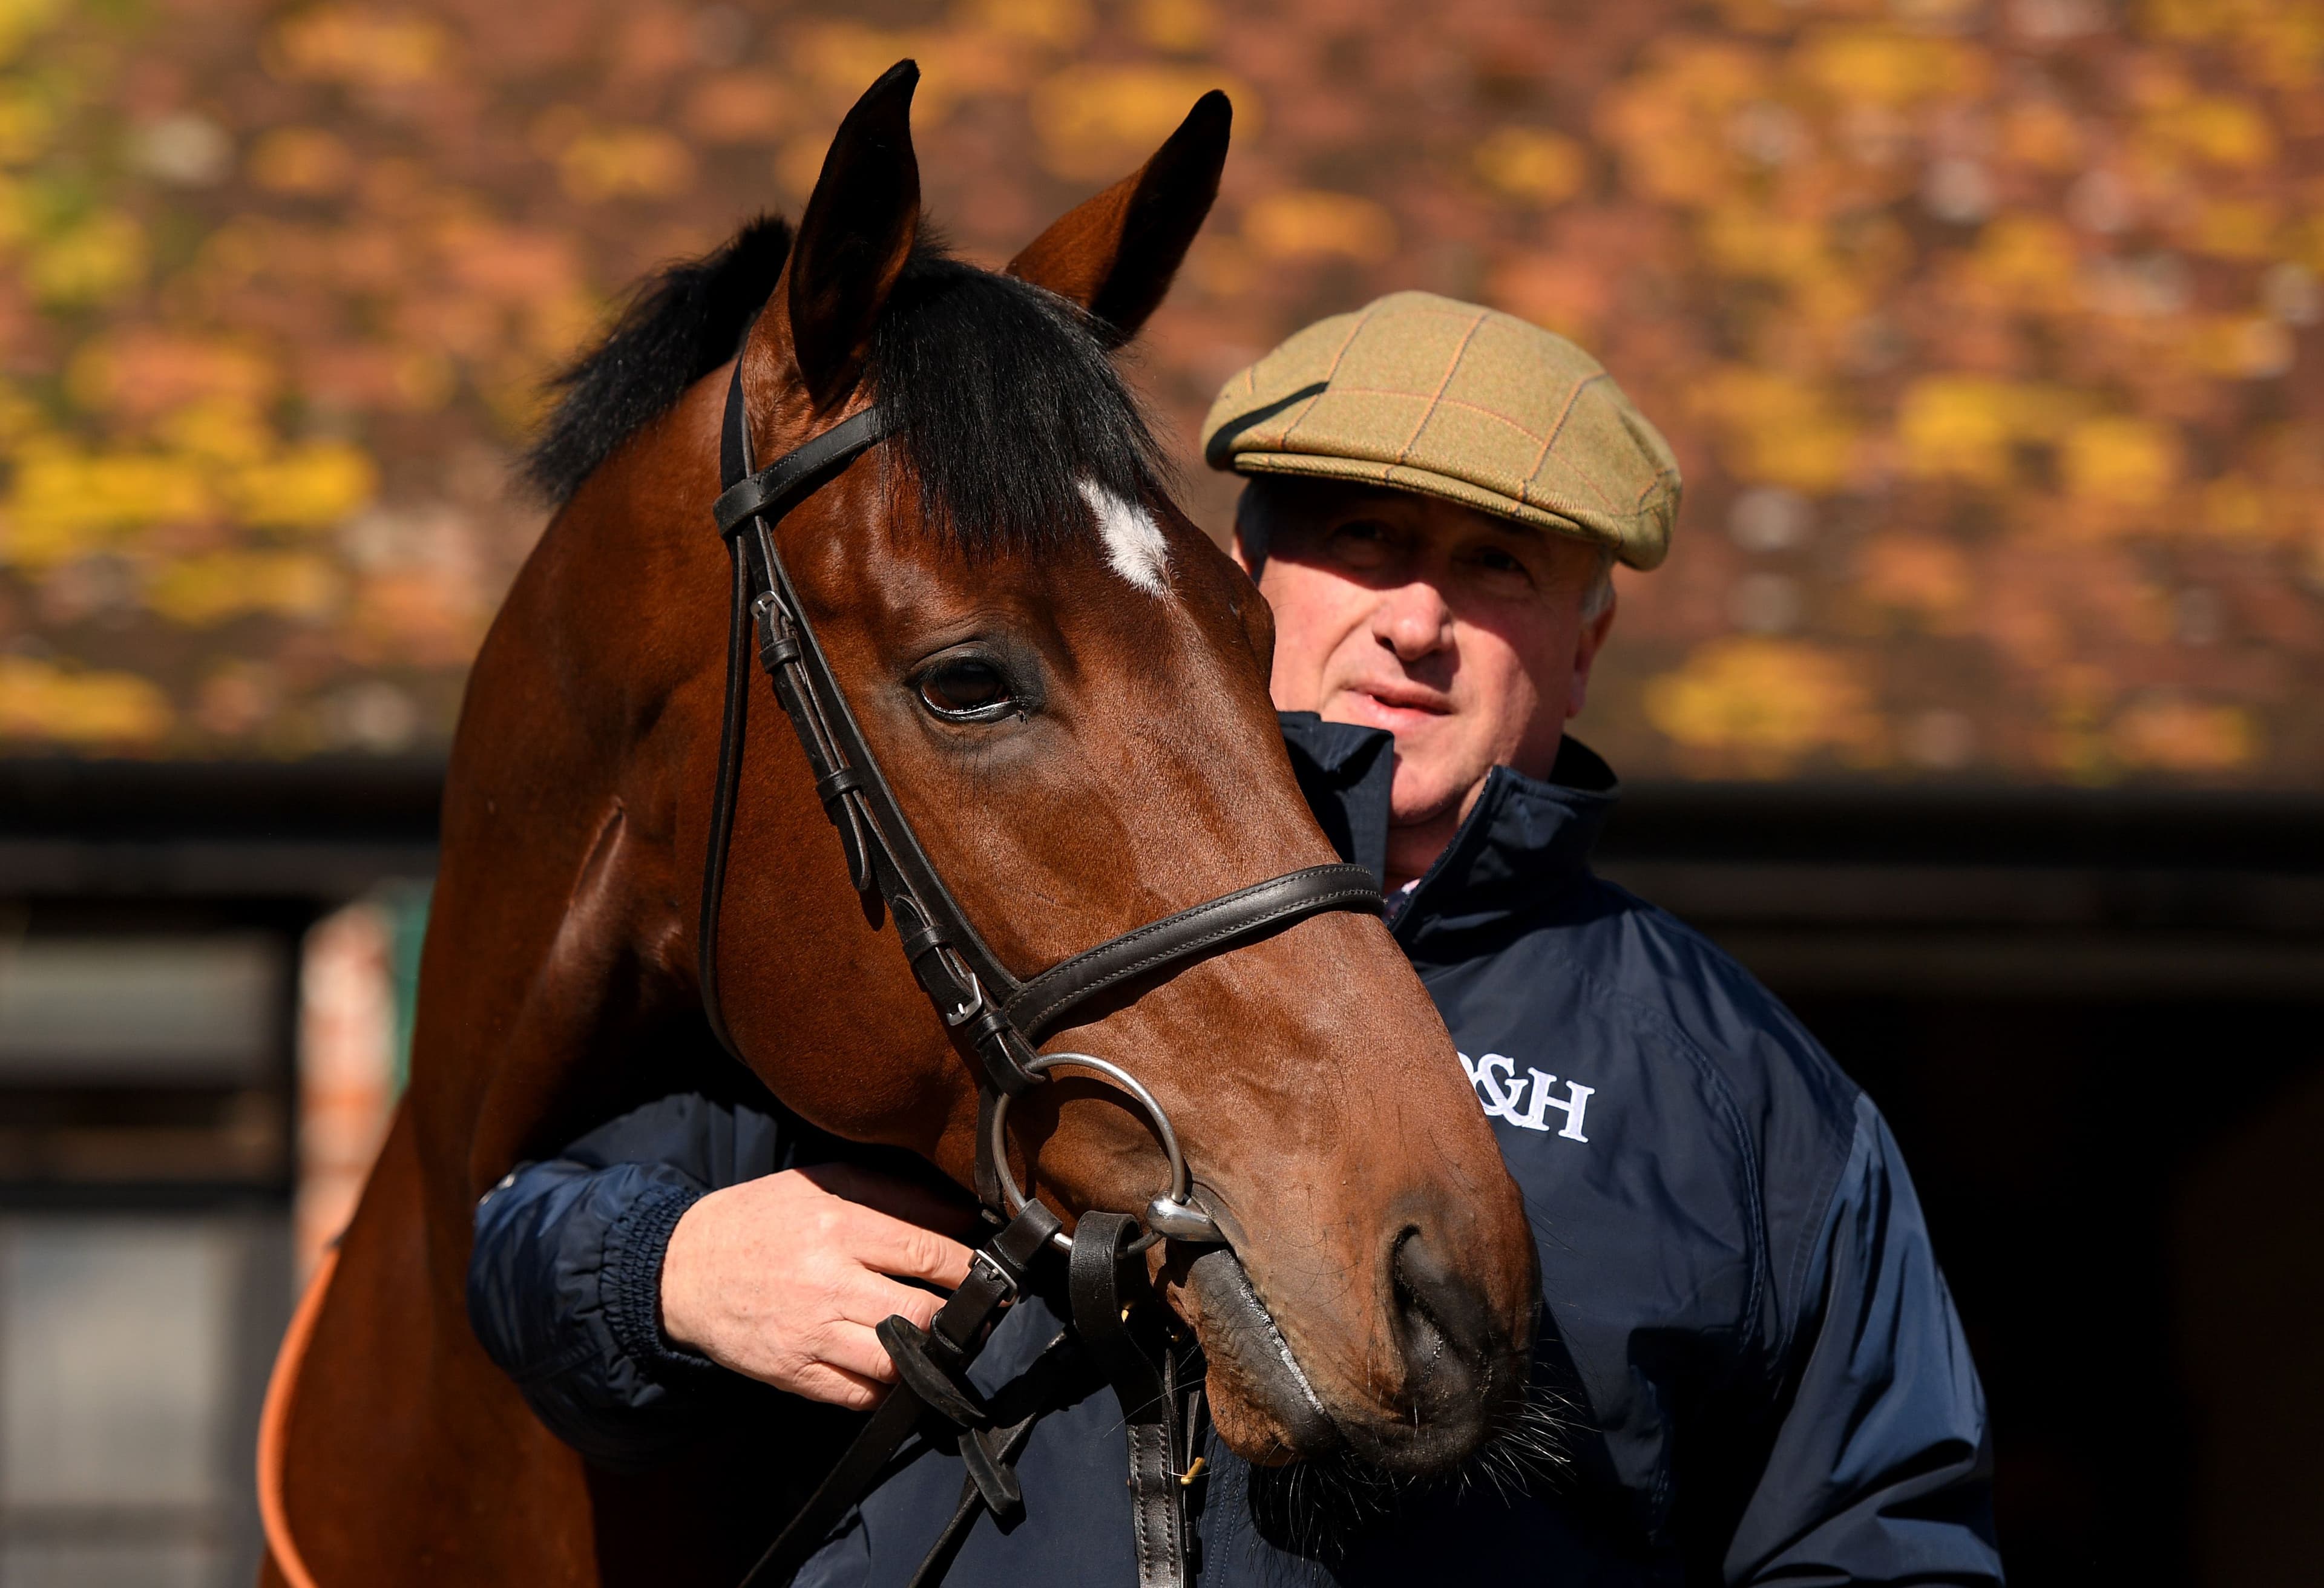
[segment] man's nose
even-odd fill
[[[1450,647],[1453,616],[1440,590],[1431,583],[1416,580],[1385,592],[1373,615],[1372,631],[1377,641],[1408,663]]]

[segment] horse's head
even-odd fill
[[[875,400],[898,429],[779,524],[779,547],[854,714],[923,845],[1000,959],[1022,976],[1159,916],[1286,872],[1337,859],[1301,799],[1268,695],[1271,618],[1253,585],[1169,500],[1146,427],[1108,359],[1157,306],[1215,194],[1228,133],[1224,97],[1208,96],[1146,168],[1063,218],[999,275],[949,259],[922,238],[908,111],[917,71],[902,66],[877,83],[841,126],[775,289],[742,352],[742,384],[757,459],[774,458]],[[1264,1462],[1342,1450],[1398,1471],[1434,1470],[1471,1454],[1519,1395],[1537,1289],[1535,1251],[1518,1197],[1430,1000],[1379,919],[1326,914],[1081,1011],[1051,1045],[1107,1057],[1141,1078],[1168,1110],[1232,1256],[1157,1247],[1157,1272],[1208,1349],[1215,1420],[1234,1448]],[[720,942],[721,1004],[736,1045],[788,1105],[839,1134],[912,1147],[965,1183],[973,1159],[976,1078],[853,889],[789,729],[756,688]],[[1155,1138],[1095,1082],[1067,1081],[1031,1094],[1013,1115],[1021,1170],[1058,1209],[1141,1209],[1163,1181]],[[720,655],[706,606],[688,619],[699,664],[688,709],[713,725]],[[715,730],[689,744],[688,788],[707,790]]]

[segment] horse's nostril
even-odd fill
[[[1438,1244],[1410,1226],[1397,1237],[1391,1269],[1402,1326],[1409,1333],[1433,1336],[1441,1350],[1480,1370],[1500,1349],[1498,1323],[1473,1279],[1459,1272]]]
[[[1406,1227],[1395,1237],[1390,1260],[1394,1319],[1403,1359],[1403,1399],[1408,1402],[1408,1447],[1393,1464],[1420,1463],[1472,1445],[1499,1409],[1499,1403],[1520,1390],[1516,1347],[1474,1278],[1461,1272],[1442,1243],[1417,1227]]]

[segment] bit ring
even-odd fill
[[[1167,1115],[1152,1094],[1127,1070],[1108,1060],[1078,1052],[1038,1054],[1022,1065],[1028,1073],[1047,1077],[1055,1067],[1092,1069],[1114,1084],[1143,1110],[1159,1138],[1167,1159],[1170,1177],[1167,1190],[1150,1202],[1146,1211],[1147,1229],[1126,1247],[1126,1255],[1142,1252],[1164,1238],[1217,1242],[1223,1241],[1206,1213],[1190,1203],[1191,1181],[1182,1149]],[[990,1114],[988,1148],[1006,1209],[1011,1217],[1022,1212],[1028,1200],[1010,1172],[1007,1153],[1006,1124],[1011,1099],[1007,1093],[997,1094]],[[1048,1238],[1059,1250],[1071,1252],[1072,1238],[1059,1230]]]

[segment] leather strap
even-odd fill
[[[786,1588],[850,1510],[886,1476],[888,1465],[902,1445],[936,1411],[918,1391],[930,1374],[939,1375],[955,1395],[964,1390],[975,1429],[991,1426],[991,1413],[964,1379],[965,1368],[982,1349],[993,1320],[1019,1290],[1026,1269],[1060,1223],[1046,1205],[1035,1201],[982,1247],[973,1262],[969,1279],[946,1301],[925,1334],[898,1316],[881,1325],[881,1341],[899,1362],[900,1380],[878,1408],[830,1473],[742,1580],[740,1588]],[[909,1370],[902,1366],[906,1355],[917,1357]]]
[[[728,484],[719,501],[718,522],[738,564],[737,596],[756,620],[760,653],[803,748],[860,892],[878,895],[903,931],[925,928],[929,946],[911,958],[916,977],[949,1023],[961,1028],[985,1066],[988,1083],[1016,1094],[1036,1084],[1020,1066],[1031,1048],[1001,1015],[1000,1004],[1019,986],[958,908],[907,821],[856,723],[810,624],[807,623],[771,531],[781,515],[888,432],[877,408],[863,410],[752,475],[739,359],[729,383],[722,442],[722,467]],[[704,962],[715,961],[717,901],[724,882],[723,849],[731,838],[731,817],[715,817],[706,878]],[[721,798],[731,806],[735,769],[722,755]],[[713,1011],[713,1029],[724,1032],[723,1018]],[[737,721],[729,731],[738,740],[744,725]]]
[[[1249,942],[1319,913],[1346,909],[1379,910],[1381,894],[1369,870],[1358,864],[1333,863],[1295,871],[1212,900],[1150,923],[1064,961],[1028,981],[1005,1007],[1010,1019],[1035,1042],[1057,1027],[1070,1010],[1111,987],[1164,968],[1174,968]]]
[[[1028,1370],[992,1398],[992,1427],[982,1432],[964,1431],[960,1436],[966,1457],[965,1442],[976,1440],[982,1454],[1002,1468],[1012,1468],[1041,1416],[1073,1401],[1080,1386],[1093,1375],[1092,1365],[1069,1330],[1056,1335]],[[908,1588],[931,1588],[943,1581],[978,1517],[988,1509],[985,1492],[973,1473],[964,1477],[960,1498],[953,1513],[912,1577]],[[1003,1525],[1014,1519],[1000,1514]]]
[[[1093,1211],[1084,1214],[1077,1224],[1067,1270],[1073,1321],[1088,1353],[1111,1382],[1124,1417],[1139,1588],[1188,1588],[1187,1539],[1182,1506],[1182,1475],[1176,1465],[1179,1441],[1172,1358],[1167,1336],[1123,1300],[1125,1250],[1138,1231],[1130,1215]]]
[[[724,1020],[718,971],[719,924],[747,723],[751,586],[750,573],[738,549],[732,549],[731,610],[718,764],[715,772],[697,937],[698,978],[707,1022],[718,1042],[739,1059],[741,1055]]]
[[[874,406],[844,420],[755,474],[745,474],[724,490],[713,504],[713,515],[723,535],[731,540],[758,516],[778,522],[795,503],[887,434],[885,420]],[[740,392],[740,359],[729,393]],[[748,444],[747,427],[728,427],[739,429],[745,448]],[[741,463],[747,469],[747,456]]]

